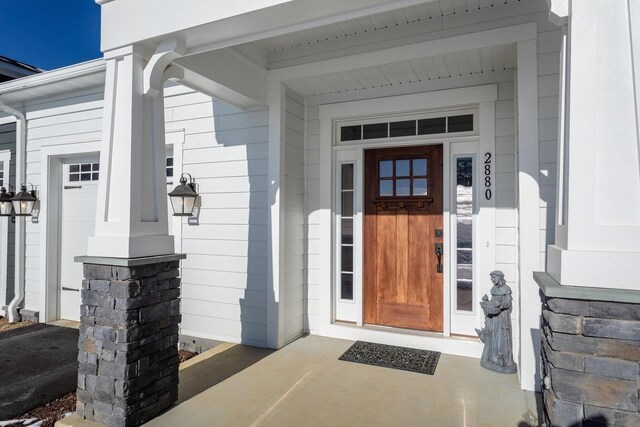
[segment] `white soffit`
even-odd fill
[[[516,48],[514,44],[506,45],[451,54],[428,57],[420,59],[393,63],[327,74],[288,81],[287,85],[303,96],[312,96],[333,94],[428,81],[444,79],[455,77],[489,73],[516,69]]]
[[[388,12],[366,16],[325,26],[261,40],[255,43],[269,53],[277,52],[299,47],[313,45],[332,40],[354,36],[359,34],[373,32],[443,17],[462,14],[496,6],[519,2],[523,0],[437,0],[414,6],[403,8]]]

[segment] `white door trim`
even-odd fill
[[[320,164],[332,166],[320,168],[320,195],[319,218],[320,224],[319,265],[321,289],[320,293],[319,334],[333,337],[349,339],[368,339],[373,341],[393,343],[421,348],[438,348],[448,353],[477,357],[481,354],[482,346],[477,340],[450,338],[450,275],[446,267],[444,281],[444,334],[420,333],[392,328],[358,327],[361,322],[361,312],[355,327],[332,323],[335,315],[334,304],[334,287],[335,271],[333,223],[334,219],[333,204],[335,182],[335,151],[355,149],[362,151],[365,145],[372,148],[381,144],[359,144],[337,148],[334,143],[335,122],[349,118],[376,115],[391,115],[426,109],[447,109],[463,106],[475,105],[478,109],[480,136],[461,138],[452,137],[406,143],[401,145],[443,143],[443,182],[445,194],[449,194],[450,180],[450,142],[468,140],[479,141],[478,145],[494,154],[495,150],[494,123],[488,123],[494,113],[497,96],[497,85],[483,86],[398,96],[380,99],[358,101],[320,106]],[[445,195],[444,204],[445,235],[449,236],[449,201]],[[446,239],[445,244],[445,264],[450,265],[450,249]],[[489,243],[493,248],[493,238]]]

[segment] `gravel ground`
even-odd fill
[[[0,316],[0,333],[20,328],[35,325],[35,323],[31,321],[29,321],[9,323],[8,318],[7,318]]]
[[[75,411],[76,401],[76,396],[75,391],[62,397],[30,411],[17,418],[15,426],[21,425],[26,420],[35,419],[43,422],[39,424],[35,421],[25,425],[36,425],[44,427],[53,427],[56,421],[60,420],[66,414]],[[184,350],[179,350],[180,363],[184,362],[198,354],[191,352]]]

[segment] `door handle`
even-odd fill
[[[442,265],[443,247],[443,243],[435,243],[435,253],[437,257],[438,260],[437,265],[437,273],[442,273]]]
[[[76,288],[64,287],[63,285],[62,290],[68,291],[72,291],[79,292],[80,290]]]

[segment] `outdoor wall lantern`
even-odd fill
[[[35,204],[38,200],[36,196],[36,192],[31,183],[32,189],[28,192],[26,184],[22,184],[20,191],[11,199],[13,204],[14,211],[16,216],[31,216],[33,208]]]
[[[180,183],[173,191],[168,194],[170,198],[174,216],[193,216],[193,211],[198,194],[195,190],[195,183],[191,175],[187,173],[181,174]],[[187,184],[187,179],[184,175],[189,175],[189,181]]]
[[[16,192],[12,191],[11,192],[12,186],[9,184],[10,189],[9,193],[4,186],[0,188],[0,216],[6,216],[8,217],[13,215],[13,206],[12,199]]]

